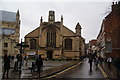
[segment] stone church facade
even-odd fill
[[[30,47],[25,49],[25,52],[29,54],[28,55],[32,54],[36,54],[36,53],[41,55],[43,57],[41,58],[47,59],[45,58],[50,59],[79,59],[81,55],[82,57],[84,54],[84,45],[85,41],[84,38],[81,37],[81,29],[82,29],[79,23],[78,22],[75,28],[76,32],[75,33],[69,29],[65,26],[63,24],[63,16],[61,16],[61,21],[57,21],[56,23],[55,18],[55,12],[53,11],[49,11],[48,20],[48,22],[43,22],[43,20],[41,16],[40,22],[40,26],[31,32],[26,35],[25,38],[25,42],[28,43],[29,46]]]

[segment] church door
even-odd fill
[[[53,55],[53,51],[47,51],[47,59],[50,59],[48,60],[52,59]]]

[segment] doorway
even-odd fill
[[[47,59],[50,60],[53,58],[53,51],[47,51]]]

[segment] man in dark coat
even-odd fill
[[[10,57],[9,57],[6,55],[8,54],[4,55],[4,69],[3,76],[3,80],[5,77],[5,73],[7,77],[8,78],[10,77],[8,77],[10,66]],[[6,74],[6,73],[7,73],[8,74]]]
[[[90,70],[90,74],[92,71],[92,64],[94,57],[92,53],[89,53],[89,58]]]
[[[120,72],[120,58],[116,58],[114,62],[114,66],[116,67],[116,70],[118,78],[120,78],[120,74],[119,76]]]
[[[40,78],[40,72],[43,65],[43,61],[41,57],[41,56],[40,54],[36,61],[37,68],[39,76]]]

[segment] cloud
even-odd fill
[[[0,9],[15,12],[16,12],[18,8],[20,10],[21,28],[21,38],[24,38],[25,35],[39,26],[40,22],[40,17],[43,16],[43,21],[48,21],[48,12],[49,10],[53,10],[55,11],[56,21],[60,21],[61,14],[62,16],[63,14],[64,25],[73,31],[75,31],[75,27],[78,21],[82,27],[82,35],[86,40],[87,43],[90,39],[95,38],[98,34],[100,29],[101,23],[103,19],[106,15],[107,14],[104,14],[109,7],[110,9],[111,3],[109,2],[110,3],[106,2],[75,2],[76,0],[73,2],[53,2],[36,2],[36,0],[34,0],[34,2],[30,3],[32,2],[14,2],[16,0],[13,0],[13,2],[8,2],[10,0],[2,0],[2,8]]]
[[[116,1],[118,0],[1,0],[4,2],[109,2]]]

